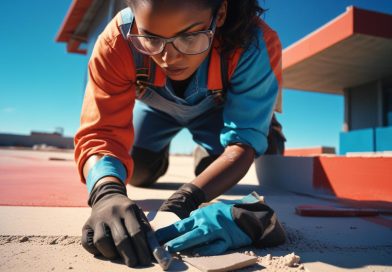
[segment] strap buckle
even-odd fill
[[[225,91],[221,89],[217,89],[219,90],[210,90],[210,92],[213,97],[214,101],[217,106],[221,106],[225,102],[226,98],[225,95]]]

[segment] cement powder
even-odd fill
[[[0,271],[30,271],[34,272],[43,271],[129,271],[131,269],[122,264],[120,260],[112,261],[93,256],[84,250],[81,245],[80,237],[63,235],[63,236],[3,236],[0,236]],[[246,272],[255,271],[271,272],[274,271],[287,271],[300,272],[306,270],[306,265],[301,264],[300,258],[301,252],[312,251],[327,252],[325,251],[342,252],[365,252],[368,250],[376,250],[384,254],[388,255],[392,254],[392,247],[363,248],[357,247],[336,247],[331,245],[323,244],[318,241],[307,239],[301,232],[286,227],[287,235],[287,243],[281,246],[272,248],[256,249],[253,247],[244,248],[238,251],[239,252],[258,257],[258,263],[248,268],[237,270]],[[158,266],[143,268],[136,271],[162,271]],[[183,268],[176,271],[188,270]]]

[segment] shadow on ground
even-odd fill
[[[225,194],[230,195],[246,195],[252,192],[253,191],[255,191],[259,193],[263,193],[263,190],[260,185],[239,184],[237,184],[225,193]],[[145,189],[164,190],[176,190],[184,184],[185,183],[173,182],[158,182]]]

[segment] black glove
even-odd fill
[[[98,186],[93,189],[88,200],[88,204],[92,209],[91,215],[83,227],[82,232],[82,246],[90,253],[96,255],[102,255],[109,259],[116,259],[120,256],[126,265],[132,267],[139,265],[150,265],[152,260],[151,253],[146,238],[145,232],[149,230],[148,223],[141,209],[132,201],[127,196],[125,184],[113,182],[109,182]]]
[[[237,224],[251,239],[256,247],[270,247],[277,246],[284,243],[286,239],[286,234],[284,229],[278,220],[275,212],[267,205],[260,202],[254,203],[244,203],[242,204],[238,203],[233,205],[232,214],[233,219]]]
[[[206,200],[204,192],[199,188],[191,183],[187,183],[182,186],[167,200],[163,203],[159,209],[159,211],[166,211],[175,213],[179,218],[183,219],[189,216],[192,211],[198,208],[198,206]]]

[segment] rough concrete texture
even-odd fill
[[[0,265],[0,271],[93,271],[129,271],[132,270],[118,261],[110,261],[95,257],[86,252],[82,247],[80,241],[80,237],[54,236],[0,236],[0,254],[1,258]],[[181,271],[188,270],[186,266],[181,262],[177,260],[173,262],[172,271]],[[156,264],[150,267],[138,268],[137,271],[162,271]]]
[[[366,218],[331,218],[301,217],[295,214],[294,210],[297,205],[306,204],[314,204],[327,205],[332,203],[327,201],[280,191],[267,191],[258,184],[253,165],[248,173],[240,183],[220,198],[237,199],[254,190],[265,197],[265,201],[276,211],[287,232],[287,243],[279,247],[259,249],[252,247],[240,248],[237,252],[258,256],[258,263],[242,271],[388,271],[392,271],[392,230]],[[90,213],[90,208],[66,208],[1,206],[0,211],[0,271],[133,271],[120,263],[95,258],[84,250],[80,244],[81,228]],[[193,161],[191,157],[171,156],[168,173],[155,185],[149,189],[136,188],[128,186],[129,197],[135,200],[147,211],[156,210],[162,201],[168,197],[183,183],[193,180]],[[36,156],[43,161],[50,156],[70,159],[72,154],[49,152],[15,151],[6,154],[0,150],[0,165],[11,153],[15,156],[13,160],[17,163],[17,157]],[[197,269],[177,261],[172,268],[173,271],[199,271]],[[300,257],[299,264],[293,263],[293,268],[287,265],[289,259],[293,257],[292,253]],[[134,271],[161,271],[158,265],[136,270]],[[392,217],[384,217],[385,220],[391,220]]]

